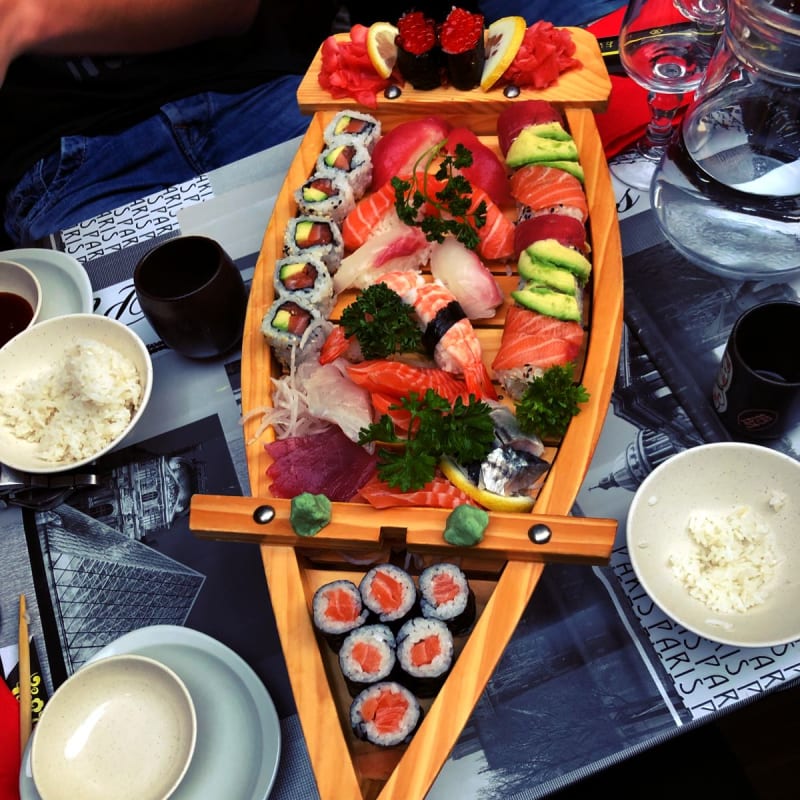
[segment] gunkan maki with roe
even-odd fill
[[[397,24],[398,34],[396,39],[397,51],[397,66],[402,76],[406,80],[417,90],[430,90],[441,86],[442,54],[438,43],[437,22],[420,11],[409,11],[400,17]]]
[[[472,12],[454,6],[442,24],[439,34],[439,39],[449,82],[457,90],[471,90],[480,84],[485,61],[484,18],[482,14]]]

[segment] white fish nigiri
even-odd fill
[[[430,257],[430,266],[433,277],[445,285],[458,301],[469,319],[491,318],[495,313],[496,308],[503,302],[503,294],[493,275],[476,253],[465,246],[455,238],[448,236],[440,243],[434,243]]]

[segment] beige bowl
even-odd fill
[[[195,746],[197,723],[193,702],[183,681],[170,669],[154,659],[137,655],[117,655],[85,665],[60,686],[47,703],[36,726],[31,746],[31,770],[36,789],[43,800],[165,800],[175,791],[189,766]]]
[[[31,270],[22,264],[10,260],[0,259],[0,294],[15,296],[25,302],[30,308],[30,315],[24,314],[27,321],[21,329],[8,330],[13,309],[5,306],[6,302],[10,303],[15,302],[13,297],[4,297],[0,300],[3,304],[0,314],[0,346],[2,346],[15,330],[20,331],[28,328],[38,320],[42,305],[42,290],[39,280]]]
[[[744,647],[771,646],[800,639],[800,461],[764,446],[729,441],[698,446],[681,452],[659,465],[642,483],[635,495],[627,517],[627,545],[633,568],[643,588],[665,613],[689,630],[713,641]],[[763,552],[760,547],[734,544],[729,553],[738,553],[728,569],[693,568],[691,591],[682,572],[677,575],[672,562],[697,564],[697,555],[705,553],[718,537],[710,537],[701,544],[689,533],[689,516],[694,511],[708,512],[716,523],[738,507],[744,507],[768,529],[767,538],[779,563],[770,569],[771,579],[762,586],[761,602],[738,611],[728,607],[723,614],[711,606],[717,590],[733,592],[739,600],[755,597],[740,568]],[[730,531],[728,523],[711,528]]]
[[[57,473],[88,464],[117,446],[132,431],[144,412],[152,392],[153,372],[150,356],[140,337],[122,323],[96,314],[70,314],[43,321],[22,332],[0,350],[0,461],[12,468],[29,473]],[[84,362],[76,362],[73,353],[77,343],[98,343],[125,357],[135,368],[142,394],[133,409],[119,415],[119,424],[91,430],[93,425],[108,414],[119,382],[113,382],[108,369],[93,375],[93,368],[102,361],[90,350],[84,354]],[[76,375],[72,383],[87,386],[79,401],[69,407],[62,393],[56,400],[57,408],[69,410],[55,419],[42,416],[31,417],[28,412],[38,408],[39,387],[24,392],[23,382],[31,380],[40,384],[52,383],[54,375]],[[59,458],[52,458],[60,454],[34,439],[42,434],[59,442],[71,441],[74,445]],[[95,392],[93,407],[82,399]],[[86,447],[88,441],[97,446]]]

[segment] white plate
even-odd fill
[[[167,666],[153,659],[136,654],[120,654],[88,664],[63,683],[47,704],[37,724],[31,747],[31,763],[37,789],[44,796],[61,800],[107,800],[112,797],[121,800],[164,800],[172,794],[189,767],[196,738],[196,719],[193,702],[183,681]]]
[[[242,658],[217,640],[192,629],[179,626],[164,625],[146,627],[126,634],[97,653],[87,664],[103,657],[124,653],[134,653],[150,657],[173,669],[185,683],[194,702],[197,720],[196,748],[187,773],[170,800],[218,800],[222,798],[241,800],[265,800],[271,791],[277,771],[280,753],[280,725],[274,705],[262,682]],[[29,747],[22,761],[20,780],[20,800],[41,800],[31,779]]]
[[[37,248],[21,248],[0,252],[0,257],[21,263],[29,268],[37,276],[42,288],[42,305],[38,320],[40,321],[70,313],[91,313],[93,309],[92,288],[87,272],[76,259],[60,251]]]

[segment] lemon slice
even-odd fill
[[[368,30],[366,43],[369,59],[377,73],[383,78],[388,78],[391,74],[397,59],[397,51],[396,38],[399,32],[395,26],[388,22],[379,21],[372,24]]]
[[[524,513],[530,511],[535,501],[529,496],[507,496],[494,493],[477,487],[458,464],[445,455],[440,461],[439,467],[443,473],[455,486],[463,491],[472,499],[488,510],[502,512],[517,512]]]
[[[486,56],[479,88],[487,92],[500,78],[513,61],[521,46],[527,27],[526,18],[519,16],[507,16],[492,22],[487,29],[485,43],[485,50]]]

